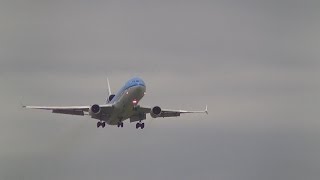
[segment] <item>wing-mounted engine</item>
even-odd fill
[[[101,113],[101,107],[97,104],[95,104],[90,107],[89,115],[93,118],[100,119]]]
[[[112,94],[107,98],[107,103],[111,102],[112,100],[115,96],[116,95]]]
[[[156,106],[152,108],[150,114],[152,118],[156,118],[161,116],[162,112],[162,109],[158,106]]]

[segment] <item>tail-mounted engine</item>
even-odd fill
[[[112,94],[107,98],[107,103],[111,102],[112,100],[115,96],[116,95]]]
[[[152,108],[150,114],[152,118],[156,118],[161,116],[162,111],[160,107],[158,106],[156,106]]]

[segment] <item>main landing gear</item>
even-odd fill
[[[121,127],[122,129],[123,125],[124,127],[123,122],[118,122],[117,126],[118,128]]]
[[[144,129],[144,123],[138,122],[136,125],[136,129],[140,128],[143,129]]]
[[[97,123],[97,127],[98,129],[101,125],[102,128],[105,128],[106,124],[106,123],[102,121],[98,121]]]

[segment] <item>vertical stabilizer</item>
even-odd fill
[[[108,77],[107,79],[108,90],[108,94],[109,92],[108,96],[112,95],[111,89]]]

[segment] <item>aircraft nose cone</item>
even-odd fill
[[[145,86],[141,85],[139,85],[138,88],[139,91],[143,93],[147,90],[146,89]]]

